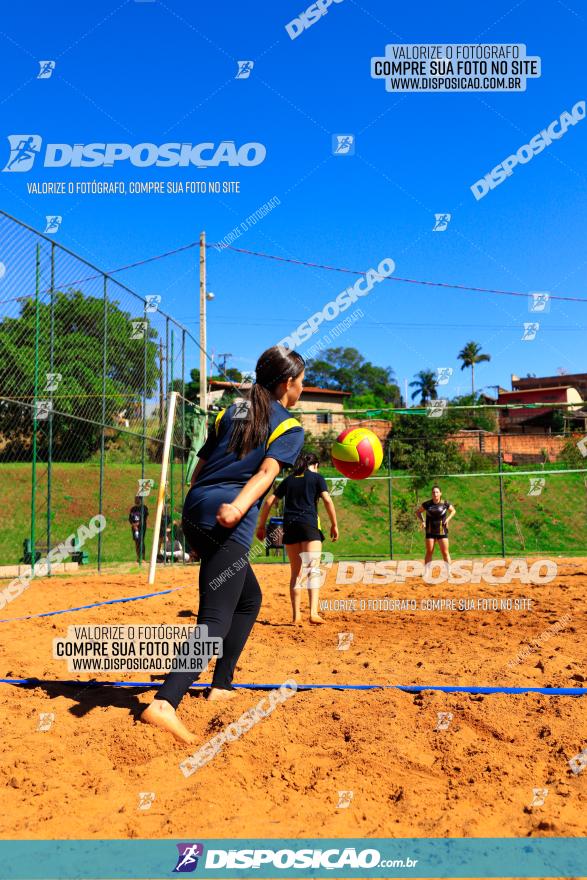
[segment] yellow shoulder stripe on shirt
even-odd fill
[[[226,411],[226,409],[222,409],[217,415],[215,419],[214,426],[217,434],[219,422]]]
[[[272,443],[290,429],[297,427],[302,428],[300,422],[293,418],[289,418],[282,421],[274,430],[267,441],[266,450],[267,451]]]

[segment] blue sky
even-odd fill
[[[237,246],[287,257],[366,271],[387,256],[395,260],[397,276],[525,292],[535,290],[587,298],[585,215],[587,121],[580,122],[478,202],[468,187],[585,96],[583,69],[586,12],[576,0],[563,3],[556,0],[393,4],[379,0],[344,0],[293,41],[284,26],[307,6],[302,2],[202,4],[173,0],[146,2],[101,0],[101,4],[30,3],[5,9],[0,30],[0,162],[8,159],[8,134],[38,132],[46,143],[255,141],[267,146],[266,161],[254,168],[136,168],[125,162],[112,169],[34,168],[23,174],[0,174],[0,207],[41,230],[47,213],[64,215],[56,239],[106,270],[194,241],[204,228],[210,241],[219,240],[275,195],[281,203],[236,242]],[[525,299],[383,282],[359,303],[365,314],[337,342],[357,347],[372,362],[393,368],[401,385],[421,368],[454,367],[447,396],[468,390],[470,374],[461,372],[455,356],[466,341],[476,339],[493,360],[477,370],[478,385],[509,384],[510,374],[587,371],[584,349],[587,303],[552,302],[549,314],[532,316]],[[230,364],[249,370],[258,356],[345,288],[348,276],[211,250],[208,254],[209,287],[217,296],[208,309],[208,349],[233,354]],[[526,43],[528,54],[542,58],[542,76],[520,93],[392,94],[370,76],[370,57],[383,55],[386,43],[460,43]],[[239,195],[31,196],[26,182],[100,180],[240,180]],[[119,276],[141,294],[160,293],[166,311],[197,331],[197,253],[190,251]],[[332,156],[332,133],[355,134],[355,156]],[[57,60],[52,79],[37,80],[39,59]],[[535,341],[521,341],[523,322],[540,320]],[[237,60],[255,61],[250,79],[236,80]],[[446,232],[433,232],[434,214],[453,214]]]

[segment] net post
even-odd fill
[[[167,420],[164,443],[161,470],[160,482],[158,491],[157,504],[154,527],[154,535],[151,550],[148,579],[148,584],[152,585],[155,580],[156,561],[158,546],[158,537],[161,525],[162,514],[165,497],[167,479],[169,455],[171,444],[175,412],[178,392],[172,391],[170,395],[167,416]]]
[[[52,490],[53,437],[53,376],[51,378],[49,397],[51,402],[48,417],[48,440],[47,463],[47,517],[46,522],[47,544],[48,552],[51,548],[52,535],[51,530]],[[54,366],[55,317],[55,243],[52,241],[50,253],[50,339],[49,370],[53,374]],[[48,567],[47,576],[51,576],[51,559],[49,555],[47,559]]]
[[[389,522],[389,541],[390,559],[393,560],[393,502],[392,485],[391,462],[391,457],[389,441],[388,440],[387,449],[388,486],[388,500]]]
[[[103,275],[103,341],[102,364],[102,405],[101,410],[102,422],[100,446],[99,494],[99,514],[103,515],[104,468],[105,464],[104,458],[105,456],[105,434],[106,412],[106,382],[107,360],[108,332],[108,307],[107,276]],[[97,562],[98,572],[101,572],[102,550],[102,530],[98,534]]]
[[[35,573],[36,557],[35,541],[36,537],[36,496],[37,434],[38,428],[37,415],[39,365],[40,308],[39,294],[40,288],[40,244],[36,245],[35,280],[35,331],[34,366],[33,426],[32,462],[31,483],[31,520],[30,524],[31,544],[31,573]]]
[[[502,458],[501,433],[498,429],[497,439],[498,443],[498,457],[499,479],[500,509],[501,542],[502,550],[502,558],[505,558],[505,538],[504,515],[504,500],[502,468]]]

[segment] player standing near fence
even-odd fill
[[[318,473],[319,461],[317,455],[311,452],[301,453],[297,461],[292,474],[286,477],[265,501],[262,509],[256,535],[262,542],[265,538],[266,522],[275,499],[284,499],[284,532],[283,539],[290,563],[290,593],[294,624],[301,624],[301,589],[307,585],[310,598],[310,622],[317,624],[325,622],[319,615],[319,589],[321,585],[320,561],[324,536],[317,510],[318,500],[323,499],[331,524],[330,536],[333,541],[337,541],[339,535],[335,508],[324,477]]]
[[[189,545],[197,551],[200,558],[198,625],[207,625],[209,637],[223,638],[223,653],[216,663],[209,699],[221,699],[232,696],[232,681],[236,664],[259,612],[262,597],[259,585],[248,558],[261,500],[284,465],[294,465],[303,445],[304,433],[300,423],[289,415],[287,408],[294,405],[301,395],[305,361],[298,353],[275,346],[261,354],[256,366],[256,378],[244,407],[240,401],[219,413],[204,445],[198,453],[199,460],[184,504],[182,525]],[[195,738],[176,715],[177,706],[198,675],[188,672],[171,672],[141,717],[143,721],[167,730],[183,742],[192,743]]]
[[[431,499],[422,503],[415,513],[425,533],[425,577],[428,573],[430,564],[433,556],[435,544],[437,542],[447,567],[447,576],[450,575],[450,566],[451,560],[449,549],[448,524],[456,512],[454,506],[449,502],[442,499],[441,489],[437,486],[433,486]],[[425,514],[425,521],[422,515]]]

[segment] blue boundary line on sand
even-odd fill
[[[87,605],[36,614],[10,619],[0,619],[0,623],[7,622],[13,622],[46,617],[88,609],[105,605],[120,603],[124,603],[152,597],[165,595],[184,588],[185,587],[172,588],[162,591],[137,596],[125,597],[94,603]]]
[[[408,692],[437,691],[449,693],[491,694],[496,693],[507,694],[536,693],[553,696],[580,696],[587,695],[587,688],[543,688],[528,686],[522,687],[479,686],[473,685],[460,686],[442,685],[392,685],[378,684],[356,685],[324,684],[299,684],[297,690],[327,689],[334,690],[354,690],[363,691],[379,689],[395,689]],[[105,686],[112,687],[148,688],[157,689],[159,685],[158,681],[146,682],[120,682],[91,680],[86,682],[78,680],[50,680],[46,682],[37,678],[11,679],[0,679],[0,684],[11,684],[17,686],[49,684],[79,685],[97,687]],[[269,690],[281,688],[282,683],[275,684],[246,684],[234,685],[235,689],[262,690]],[[191,685],[191,689],[209,688],[211,684],[196,683]]]

